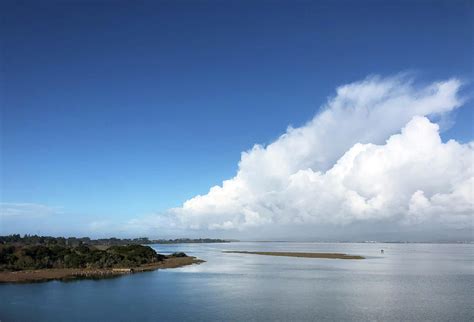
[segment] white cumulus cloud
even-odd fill
[[[339,87],[336,93],[313,119],[300,128],[290,128],[274,142],[266,146],[257,145],[242,154],[236,176],[210,189],[206,195],[199,195],[187,201],[180,207],[169,210],[174,226],[195,229],[225,230],[232,229],[243,230],[247,228],[273,224],[344,224],[356,222],[389,220],[405,224],[432,222],[460,227],[472,224],[473,212],[473,144],[461,144],[454,141],[442,142],[439,135],[439,126],[425,117],[442,116],[463,104],[459,96],[460,80],[452,79],[420,86],[405,76],[383,78],[374,76],[361,81]]]

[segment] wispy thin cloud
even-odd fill
[[[30,203],[0,203],[0,217],[5,218],[19,219],[26,218],[38,217],[49,216],[61,213],[61,207],[53,207],[46,205],[42,204]]]

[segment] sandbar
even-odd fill
[[[259,255],[276,256],[293,257],[312,258],[335,259],[365,259],[365,257],[357,255],[352,255],[340,253],[318,253],[296,252],[266,252],[244,251],[222,251],[225,253],[249,254]]]

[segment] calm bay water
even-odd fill
[[[27,284],[0,284],[0,321],[167,321],[171,320],[190,321],[213,320],[228,321],[279,320],[283,321],[322,320],[340,321],[347,320],[474,321],[474,245],[434,244],[387,244],[261,243],[242,242],[227,244],[200,244],[152,245],[159,253],[182,251],[208,261],[200,265],[136,274],[113,279]],[[221,250],[339,252],[367,256],[366,260],[346,260],[291,258],[240,254],[224,254]],[[386,252],[380,255],[380,249]]]

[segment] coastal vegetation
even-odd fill
[[[189,257],[184,252],[179,252],[168,255],[159,254],[149,246],[137,244],[119,245],[108,245],[88,244],[81,240],[75,239],[73,243],[69,244],[68,239],[51,237],[10,235],[0,237],[0,282],[14,282],[37,281],[55,279],[64,279],[80,277],[91,278],[115,276],[136,272],[147,271],[162,268],[173,268],[203,262],[193,257]]]
[[[57,245],[22,245],[0,244],[0,270],[15,271],[29,269],[66,268],[107,268],[130,267],[137,267],[141,265],[162,261],[167,257],[156,253],[151,247],[139,245],[112,246],[104,250],[98,249],[92,246],[83,245],[72,247]]]

